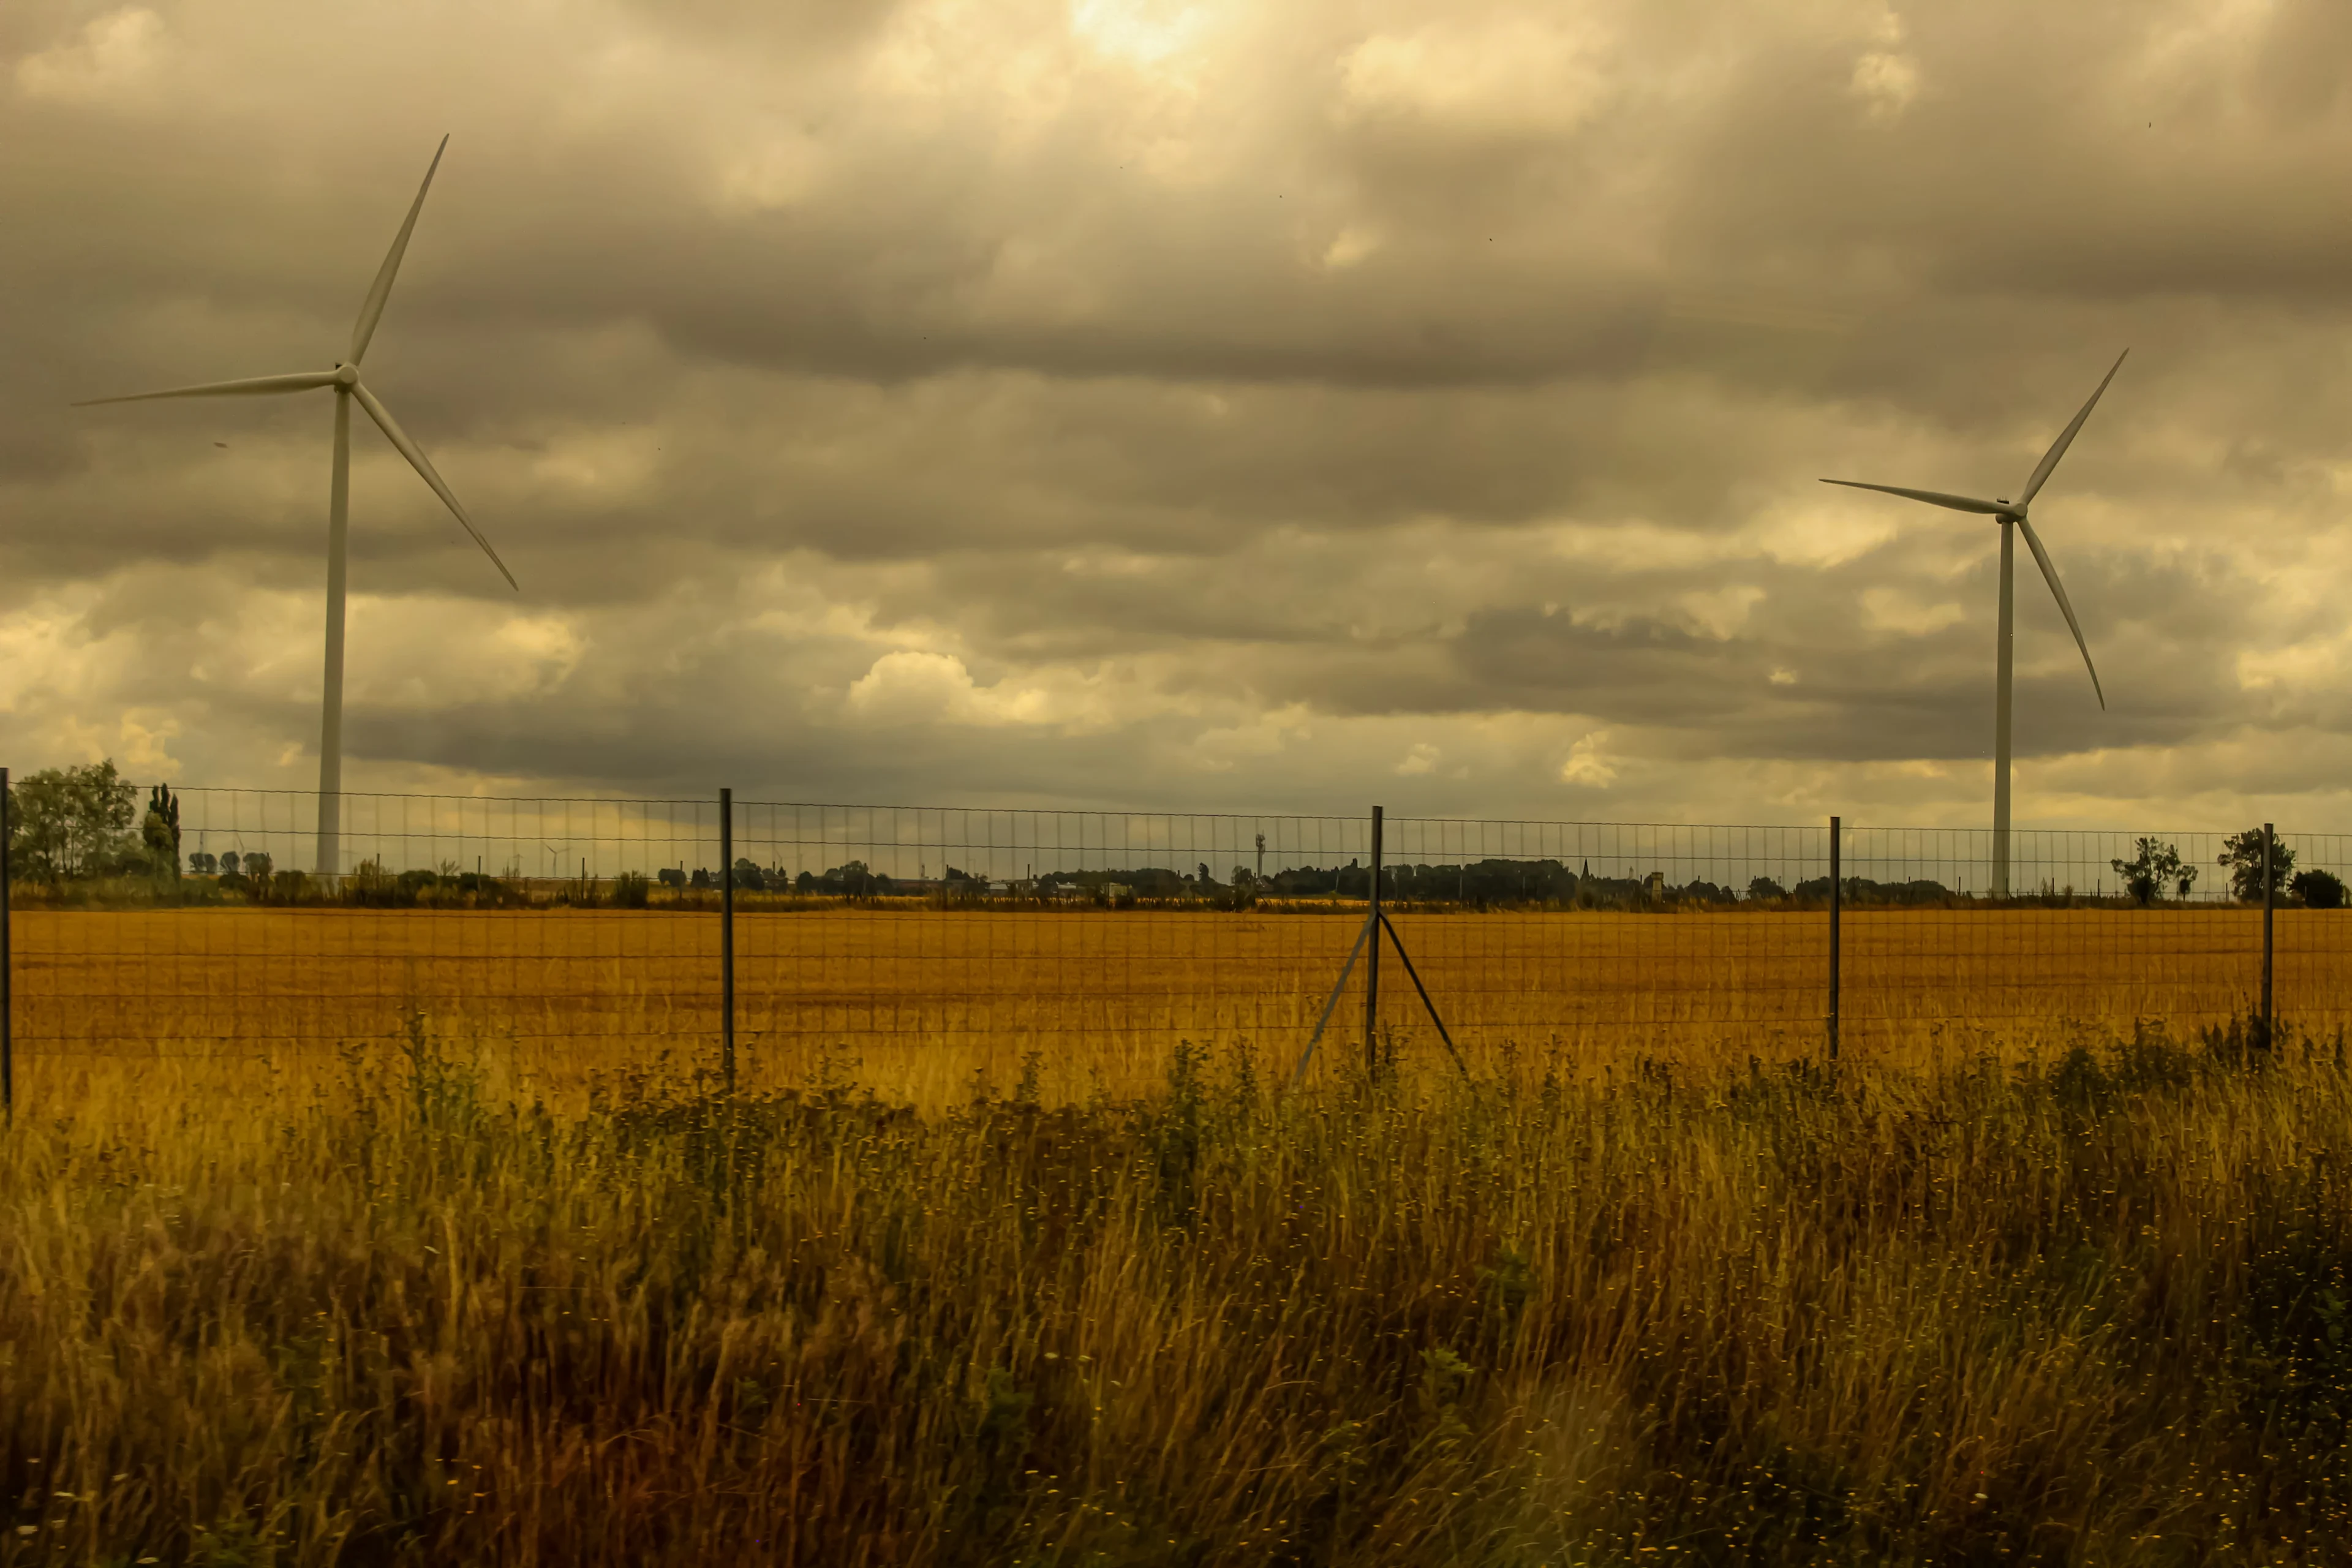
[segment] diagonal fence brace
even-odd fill
[[[1400,936],[1383,910],[1379,919],[1405,969],[1444,1045],[1465,1081],[1471,1078],[1466,1062],[1453,1041],[1433,1000],[1420,977]]]
[[[1375,917],[1368,917],[1350,952],[1294,1073],[1293,1088],[1303,1082],[1304,1074],[1333,1014],[1356,963],[1364,950],[1366,939],[1374,930]]]
[[[1453,1039],[1400,937],[1384,910],[1376,910],[1368,918],[1348,956],[1314,1032],[1297,1064],[1292,1081],[1295,1089],[1302,1079],[1356,964],[1365,948],[1367,938],[1373,938],[1376,931],[1385,931],[1447,1050],[1465,1080],[1471,1077],[1466,1062]]]

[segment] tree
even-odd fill
[[[10,790],[11,868],[19,879],[56,881],[109,874],[139,855],[131,832],[136,800],[136,787],[119,776],[110,760],[73,768],[41,770],[15,782]]]
[[[147,810],[142,824],[142,840],[150,858],[160,871],[168,871],[175,881],[179,875],[181,830],[180,822],[180,802],[163,784],[152,787]]]
[[[732,882],[737,889],[759,892],[765,889],[765,877],[760,867],[747,857],[739,857],[732,868]]]
[[[2263,834],[2259,826],[2229,837],[2217,863],[2230,871],[2231,894],[2242,901],[2260,902],[2263,896],[2262,868],[2263,854]],[[2273,841],[2272,847],[2272,889],[2273,897],[2287,885],[2296,855],[2292,848]]]
[[[1746,897],[1752,901],[1762,901],[1780,900],[1787,897],[1786,889],[1775,879],[1762,875],[1752,879],[1748,886]]]
[[[2344,908],[2347,889],[2342,879],[2331,872],[2321,868],[2311,868],[2294,874],[2289,884],[2289,890],[2304,906],[2317,910],[2335,910]]]
[[[2175,846],[2145,837],[2136,839],[2136,858],[2128,861],[2118,858],[2111,860],[2111,865],[2136,902],[2144,906],[2163,896],[2167,888],[2177,886],[2180,896],[2185,898],[2196,879],[2196,869],[2184,864]]]
[[[189,874],[196,876],[214,876],[219,871],[219,863],[215,857],[206,851],[199,850],[189,854],[187,858]]]

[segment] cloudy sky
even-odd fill
[[[2352,828],[2352,548],[2337,521],[2352,484],[2352,10],[2333,0],[530,0],[524,4],[11,0],[0,21],[0,762],[23,769],[110,755],[136,776],[303,788],[315,780],[330,396],[69,409],[74,398],[331,364],[439,136],[452,140],[366,371],[516,571],[515,594],[363,420],[355,437],[347,781],[355,788],[751,794],[793,799],[1397,811],[1588,819],[1980,823],[1988,814],[1998,531],[1986,520],[1816,483],[1824,475],[2008,496],[2122,348],[2132,355],[2035,510],[2106,683],[2102,713],[2059,614],[2020,552],[2019,822]]]

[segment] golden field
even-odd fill
[[[694,911],[207,910],[21,912],[16,917],[17,1042],[28,1058],[51,1054],[279,1055],[401,1036],[421,1016],[439,1037],[507,1046],[524,1061],[613,1068],[666,1047],[677,1059],[712,1060],[719,1034],[718,917]],[[1255,1049],[1270,1067],[1297,1059],[1362,921],[1343,906],[1334,912],[1033,911],[826,908],[737,916],[738,1029],[743,1069],[756,1079],[801,1081],[823,1058],[904,1089],[1030,1071],[1060,1096],[1119,1089],[1159,1074],[1174,1043]],[[1607,1058],[1755,1053],[1770,1061],[1820,1049],[1827,1005],[1827,921],[1821,912],[1406,912],[1395,921],[1457,1042],[1476,1063],[1507,1052],[1591,1067]],[[2004,1044],[2085,1029],[2122,1036],[2143,1019],[2185,1034],[2249,1010],[2260,982],[2260,913],[2249,910],[2023,909],[1849,910],[1843,921],[1843,1041],[1850,1056]],[[2278,1014],[2303,1033],[2331,1035],[2352,1011],[2352,913],[2287,910],[2278,913]],[[1381,1017],[1409,1057],[1434,1056],[1438,1047],[1392,951],[1383,957]],[[1360,973],[1335,1015],[1326,1049],[1361,1051]]]
[[[1846,1064],[1784,1060],[1821,1049],[1828,933],[1820,914],[1403,913],[1397,923],[1471,1058],[1466,1080],[1437,1053],[1392,959],[1382,994],[1407,1071],[1361,1070],[1360,994],[1303,1091],[1278,1089],[1358,926],[1339,914],[820,910],[741,917],[742,1083],[715,1085],[716,918],[685,911],[38,910],[17,918],[18,1103],[0,1146],[0,1563],[334,1568],[415,1563],[1124,1568],[1641,1568],[1651,1564],[2336,1568],[2352,1524],[2352,1086],[2332,1036],[2347,1002],[2339,916],[2280,916],[2282,1049],[2197,1030],[2242,1009],[2258,979],[2260,916],[2239,910],[1862,911],[1845,921]]]

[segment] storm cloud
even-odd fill
[[[401,460],[364,426],[355,437],[348,784],[353,788],[754,793],[780,798],[1327,809],[1654,820],[1979,822],[1988,813],[1997,532],[1985,520],[1818,484],[1823,475],[2008,496],[2122,348],[2132,356],[2036,509],[2110,699],[2102,711],[2056,607],[2020,560],[2019,821],[2352,824],[2352,547],[2341,528],[2352,395],[2352,13],[2321,0],[1905,6],[1862,0],[1577,0],[1571,4],[950,1],[98,5],[27,0],[0,16],[0,761],[23,769],[110,754],[137,776],[300,788],[314,779],[329,400],[68,407],[114,392],[331,364],[437,139],[452,136],[368,371],[521,580],[513,595]]]

